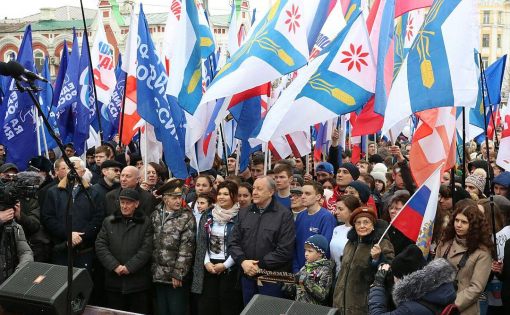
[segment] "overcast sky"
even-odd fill
[[[16,5],[3,5],[0,11],[0,19],[9,18],[19,18],[34,14],[39,12],[40,8],[45,7],[58,7],[67,5],[80,6],[80,0],[15,0]],[[148,13],[153,12],[164,12],[169,6],[172,0],[142,0],[144,7],[144,11]],[[210,10],[212,14],[229,14],[229,0],[209,0]],[[257,7],[257,11],[262,10],[266,10],[270,1],[271,0],[251,0],[251,7]],[[84,7],[93,9],[97,8],[98,0],[83,0]],[[123,0],[117,0],[119,4]]]

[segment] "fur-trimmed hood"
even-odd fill
[[[394,301],[397,306],[405,302],[410,301],[423,300],[438,305],[446,305],[454,302],[456,296],[456,291],[453,285],[456,273],[455,268],[446,260],[441,258],[432,261],[422,269],[405,276],[395,284],[393,291],[393,297]]]

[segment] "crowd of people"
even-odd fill
[[[69,157],[80,179],[75,182],[68,177],[69,169],[63,158],[52,153],[50,159],[40,156],[30,159],[29,170],[38,173],[42,181],[35,195],[24,195],[13,204],[3,204],[0,211],[1,263],[5,267],[0,277],[0,283],[30,260],[67,265],[68,249],[73,252],[73,266],[88,269],[94,282],[90,304],[144,314],[239,314],[256,293],[338,308],[341,314],[438,314],[445,309],[456,309],[462,314],[510,314],[510,230],[510,173],[494,163],[496,150],[490,141],[488,160],[484,145],[467,146],[466,153],[470,163],[442,175],[435,222],[428,256],[424,254],[413,242],[390,224],[416,190],[407,159],[411,144],[404,141],[395,146],[383,140],[369,143],[367,155],[355,164],[351,163],[350,152],[341,150],[336,132],[324,161],[310,162],[304,157],[289,157],[266,165],[264,154],[252,154],[249,168],[237,174],[238,159],[234,152],[223,162],[218,158],[212,169],[182,180],[171,177],[164,163],[144,163],[139,156],[109,142],[88,150],[85,159],[75,156],[72,144],[67,145],[63,153]],[[18,172],[17,165],[2,162],[6,153],[0,149],[0,178],[4,183],[13,180]],[[68,200],[72,200],[72,248],[68,248],[65,216]],[[286,275],[271,281],[259,276],[270,272]]]

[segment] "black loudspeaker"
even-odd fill
[[[251,299],[242,312],[241,315],[294,315],[333,315],[338,314],[338,309],[289,300],[262,295],[257,294]]]
[[[10,276],[0,287],[0,304],[6,309],[17,313],[30,314],[49,314],[62,315],[66,314],[67,290],[67,266],[62,266],[35,262],[31,262],[22,267]],[[86,269],[73,268],[72,299],[72,304],[73,314],[81,314],[85,308],[92,290],[93,283],[89,274]]]

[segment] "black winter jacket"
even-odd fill
[[[138,186],[134,189],[138,190],[140,203],[139,208],[145,215],[149,217],[154,210],[159,201],[156,201],[154,197],[147,191]],[[106,216],[111,215],[117,211],[120,211],[120,202],[119,197],[121,189],[123,188],[119,187],[111,191],[106,194],[105,203],[105,210]]]
[[[98,232],[104,217],[104,210],[103,203],[96,191],[86,184],[86,187],[95,206],[90,203],[85,192],[80,187],[70,211],[72,212],[72,231],[77,232],[83,232],[81,248],[93,247]],[[41,214],[42,222],[47,231],[50,235],[55,245],[61,244],[67,240],[65,225],[65,214],[68,198],[68,191],[66,190],[67,178],[65,178],[56,186],[49,188]]]
[[[260,212],[256,205],[241,209],[238,215],[238,222],[234,225],[230,241],[228,247],[228,252],[239,266],[245,260],[259,260],[258,266],[261,268],[274,271],[291,271],[295,238],[295,231],[293,215],[289,210],[277,202],[276,202],[273,196],[271,203],[263,213]]]
[[[105,269],[105,289],[111,291],[120,292],[124,294],[139,292],[151,288],[152,279],[150,268],[150,263],[153,247],[152,241],[153,233],[151,221],[141,211],[137,209],[132,218],[128,219],[123,217],[120,211],[115,212],[114,215],[108,216],[104,221],[95,243],[97,257]],[[119,276],[114,272],[115,268],[120,265],[124,265],[129,271],[128,275]]]
[[[105,179],[101,177],[96,184],[93,185],[93,187],[100,195],[103,201],[104,200],[106,199],[106,194],[111,191],[119,188],[120,186],[120,184],[119,183],[115,183],[111,186],[110,186],[103,180]]]

